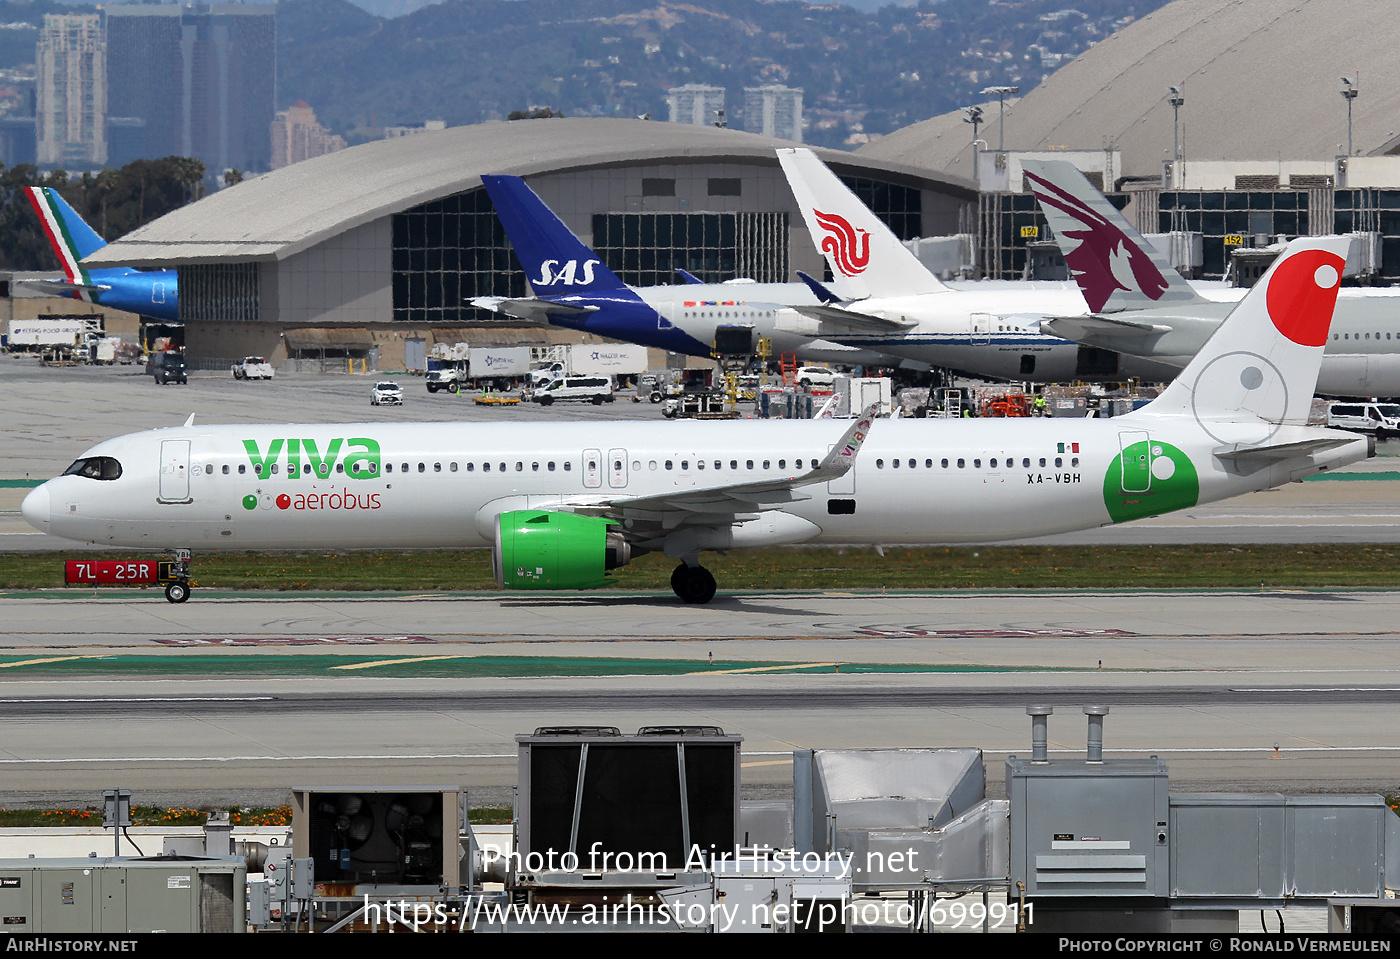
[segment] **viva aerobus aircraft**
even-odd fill
[[[108,244],[51,187],[27,187],[29,200],[40,220],[51,247],[62,265],[67,280],[24,280],[25,285],[55,296],[71,297],[86,302],[139,314],[170,322],[178,322],[178,288],[176,271],[143,271],[127,267],[86,269],[80,261]]]
[[[692,356],[710,357],[719,326],[747,326],[772,341],[773,355],[790,352],[805,360],[850,365],[900,366],[904,360],[779,329],[776,320],[793,296],[815,305],[815,297],[801,284],[762,284],[743,279],[719,284],[688,283],[684,285],[632,288],[623,283],[548,207],[519,176],[489,175],[481,177],[500,221],[526,273],[535,296],[523,298],[479,297],[471,300],[472,305],[539,323],[547,323]]]
[[[800,543],[885,545],[981,542],[1085,529],[1151,516],[1274,486],[1363,459],[1374,450],[1367,437],[1305,425],[1349,241],[1334,237],[1295,240],[1164,393],[1137,412],[1109,419],[906,419],[872,422],[873,407],[847,428],[832,420],[635,422],[243,425],[183,426],[122,436],[91,447],[66,472],[34,489],[21,504],[23,517],[42,532],[107,546],[177,549],[491,547],[498,585],[511,589],[580,589],[604,585],[607,571],[654,550],[678,560],[671,586],[687,603],[709,602],[717,583],[699,561],[701,552]],[[188,583],[171,595],[174,602],[188,597]]]
[[[1041,323],[1044,329],[1080,343],[1184,367],[1232,308],[1232,302],[1216,302],[1199,294],[1096,188],[1071,164],[1065,161],[1027,160],[1023,163],[1027,179],[1091,311],[1086,315],[1050,317]],[[1400,396],[1400,290],[1350,288],[1341,290],[1320,370],[1316,392],[1334,396]],[[1243,289],[1221,290],[1221,295],[1237,302]]]
[[[825,257],[833,275],[830,289],[805,276],[822,301],[818,306],[798,305],[795,331],[983,377],[1039,382],[1061,382],[1074,379],[1170,379],[1180,368],[1150,359],[1088,351],[1038,329],[1042,317],[1084,313],[1084,297],[1071,286],[1047,289],[1039,284],[991,284],[979,289],[949,287],[934,276],[862,202],[810,150],[787,148],[776,151],[815,246]]]

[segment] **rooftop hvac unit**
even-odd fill
[[[637,864],[645,853],[649,862],[680,870],[698,848],[706,862],[711,852],[731,851],[739,838],[739,760],[742,737],[704,726],[655,726],[625,736],[612,727],[541,728],[531,735],[518,735],[518,851],[523,858],[537,852],[543,860],[558,863],[567,852],[578,856],[578,871],[602,871],[617,864],[617,854],[626,854],[622,861]]]
[[[459,885],[461,849],[458,842],[462,831],[461,790],[456,787],[402,787],[391,789],[294,789],[293,794],[293,856],[313,860],[315,882],[353,886],[397,885],[451,887]]]

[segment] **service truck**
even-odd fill
[[[643,346],[627,344],[577,344],[566,347],[561,357],[530,373],[531,386],[541,387],[554,380],[567,376],[611,376],[618,383],[638,377],[648,369],[648,349]]]
[[[531,355],[530,347],[470,347],[465,358],[455,359],[432,359],[425,381],[428,392],[433,393],[443,390],[458,391],[469,386],[485,389],[507,389],[516,385],[529,374]]]
[[[24,351],[36,352],[54,349],[74,349],[84,345],[86,335],[90,330],[91,320],[79,317],[9,320],[7,343],[11,352]],[[92,327],[91,332],[100,333],[100,328]]]

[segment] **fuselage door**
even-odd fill
[[[1149,434],[1144,431],[1120,431],[1120,457],[1122,481],[1121,488],[1124,493],[1144,493],[1150,491],[1152,471],[1151,444]]]
[[[592,489],[601,487],[602,483],[602,469],[603,471],[601,452],[596,449],[587,449],[582,452],[584,487]]]
[[[611,449],[608,453],[609,485],[613,488],[626,488],[628,479],[627,466],[627,451],[623,449]]]
[[[161,452],[158,500],[163,503],[186,503],[191,501],[189,476],[191,444],[189,440],[166,440],[161,442]]]
[[[993,318],[991,314],[985,313],[969,313],[970,339],[971,345],[984,345],[989,343]]]

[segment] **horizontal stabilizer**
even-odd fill
[[[31,289],[51,295],[60,296],[69,296],[80,293],[101,293],[113,288],[109,285],[74,283],[61,280],[49,279],[30,280],[16,281]]]
[[[1059,316],[1042,319],[1040,325],[1042,329],[1067,340],[1082,341],[1100,338],[1144,337],[1171,332],[1173,328],[1167,325],[1127,320],[1099,315]]]
[[[563,303],[547,299],[531,298],[475,297],[469,301],[472,306],[505,314],[517,318],[539,323],[549,323],[551,317],[579,315],[598,311],[599,307],[595,305],[579,305]]]
[[[1218,449],[1212,454],[1217,458],[1231,463],[1243,472],[1251,472],[1277,462],[1318,453],[1354,442],[1356,437],[1333,437],[1264,446]]]

